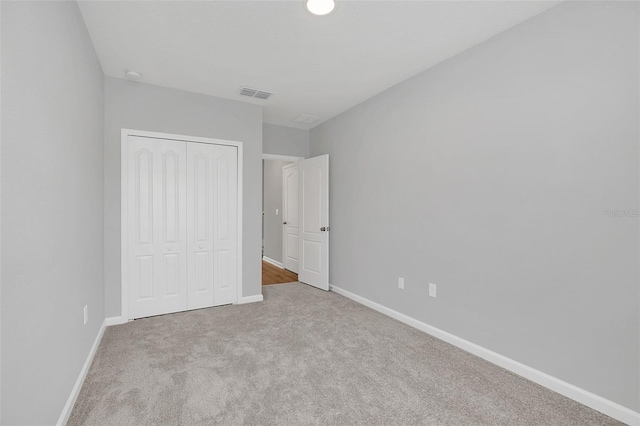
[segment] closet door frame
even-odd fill
[[[185,142],[212,144],[236,147],[237,151],[237,228],[237,298],[236,303],[242,303],[243,286],[242,273],[242,236],[243,228],[242,224],[243,208],[243,142],[163,133],[128,129],[122,128],[121,133],[121,318],[121,322],[129,322],[128,248],[129,235],[128,212],[128,186],[129,182],[128,169],[129,164],[128,151],[128,142],[129,136],[134,136]]]

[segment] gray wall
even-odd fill
[[[276,160],[264,160],[263,175],[263,209],[264,213],[263,222],[263,232],[264,256],[282,263],[283,236],[282,235],[283,228],[282,221],[282,167],[291,162]],[[275,209],[279,209],[279,214],[276,215]]]
[[[639,225],[637,217],[606,217],[605,210],[639,209],[638,3],[626,2],[566,2],[365,102],[311,131],[311,155],[331,155],[331,283],[449,332],[635,410],[639,411]],[[438,284],[437,299],[427,297],[429,282]],[[406,290],[397,289],[398,276],[404,276]]]
[[[2,424],[54,424],[60,415],[104,319],[103,252],[103,74],[77,6],[76,2],[2,2],[2,81],[2,165],[1,169],[2,217]],[[83,307],[89,306],[89,323],[83,326]]]
[[[120,228],[121,186],[121,132],[122,128],[242,141],[244,150],[243,243],[243,296],[261,294],[261,226],[262,170],[261,164],[262,146],[262,110],[259,106],[136,82],[111,78],[105,78],[105,183],[104,188],[105,212],[105,292],[107,317],[119,316],[121,311]]]
[[[309,155],[309,131],[300,129],[264,123],[263,126],[263,153],[302,157],[307,158]]]

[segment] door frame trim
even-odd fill
[[[238,187],[237,232],[237,260],[237,299],[235,303],[243,303],[243,281],[242,277],[243,253],[243,248],[242,244],[243,236],[243,142],[192,136],[146,131],[122,128],[121,133],[121,183],[120,187],[121,193],[121,241],[120,245],[121,251],[121,317],[124,322],[129,321],[128,290],[128,249],[127,245],[129,232],[128,227],[128,199],[127,195],[128,185],[128,136],[134,136],[187,142],[212,144],[236,147],[238,155],[237,159],[238,163],[237,171],[238,175]]]
[[[263,153],[262,155],[262,159],[265,160],[278,160],[295,162],[298,161],[305,159],[305,157],[291,156],[281,155],[277,154],[273,154]]]
[[[288,161],[292,163],[298,162],[305,159],[305,157],[295,156],[291,156],[276,154],[262,153],[262,160],[282,161]],[[287,269],[284,266],[285,247],[285,243],[284,228],[281,233],[282,244],[283,248],[282,253],[282,263],[278,265],[273,264],[283,269]],[[262,190],[263,202],[265,197],[264,191],[265,187],[264,176],[264,171],[263,169],[262,178]],[[282,204],[280,207],[281,212],[284,212],[284,190],[282,196],[283,194]],[[262,230],[264,235],[264,212],[263,210],[262,223]],[[281,174],[281,185],[284,186],[284,180]],[[274,263],[268,260],[266,261],[270,263]],[[263,261],[265,258],[263,255]]]

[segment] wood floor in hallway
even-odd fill
[[[282,269],[272,264],[262,260],[262,285],[278,284],[296,282],[298,281],[298,275],[285,269]]]

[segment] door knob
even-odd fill
[[[326,231],[330,231],[330,227],[322,227],[321,226],[320,231],[324,232]]]
[[[285,221],[284,220],[283,225],[286,225],[288,223]]]

